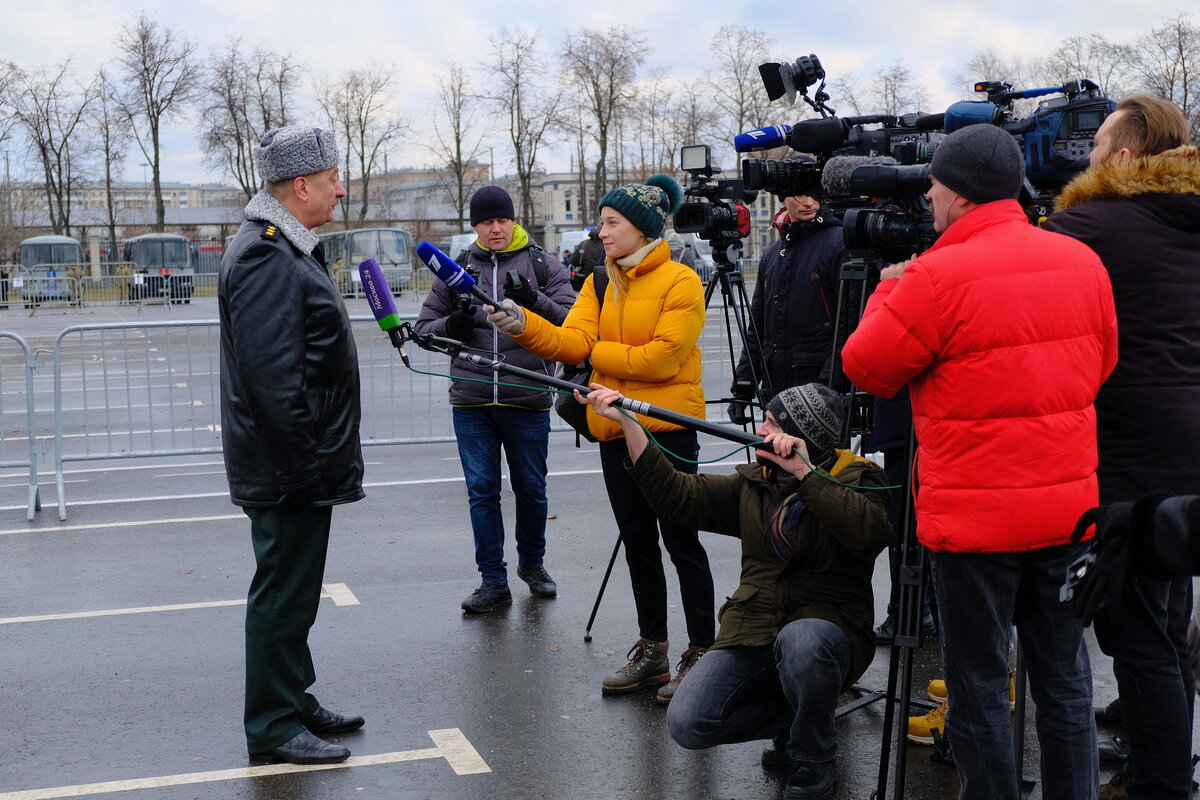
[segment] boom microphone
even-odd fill
[[[504,307],[481,290],[473,277],[450,257],[428,242],[420,242],[416,248],[417,255],[442,282],[450,288],[463,293],[468,293],[482,302],[504,312],[514,319],[518,318],[516,313]]]
[[[822,171],[822,187],[827,196],[858,196],[860,192],[855,191],[851,181],[851,173],[858,167],[866,165],[894,165],[898,163],[894,158],[886,156],[837,156],[827,160]]]
[[[402,359],[407,366],[408,361],[403,339],[399,328],[401,321],[387,281],[376,259],[367,258],[361,262],[358,268],[365,295],[373,315],[382,330],[387,332],[393,344],[399,351]]]
[[[787,141],[787,133],[792,130],[792,126],[784,124],[756,129],[736,135],[734,139],[734,150],[739,153],[770,149],[785,145]]]

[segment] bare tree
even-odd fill
[[[299,77],[299,69],[291,55],[280,55],[258,48],[246,57],[240,38],[231,38],[224,51],[212,53],[203,73],[204,110],[201,142],[208,164],[224,170],[233,177],[247,197],[253,195],[260,185],[252,155],[254,146],[268,130],[288,124],[288,113],[292,103],[292,95]]]
[[[676,145],[672,130],[673,112],[671,100],[675,90],[670,84],[666,70],[656,70],[646,79],[635,86],[635,104],[639,112],[631,117],[637,155],[633,179],[643,181],[652,174],[674,172]]]
[[[85,146],[81,125],[92,97],[91,90],[74,86],[68,62],[51,69],[42,68],[30,73],[13,66],[13,79],[8,83],[5,104],[25,137],[31,154],[39,162],[44,180],[47,206],[52,230],[56,234],[69,235],[73,189],[79,182]]]
[[[127,116],[122,113],[118,97],[118,89],[112,82],[108,73],[101,67],[93,84],[94,97],[88,117],[88,123],[93,135],[104,187],[109,246],[115,251],[117,223],[113,189],[114,176],[119,175],[132,135]],[[110,260],[114,260],[110,250]]]
[[[1193,140],[1200,141],[1200,30],[1187,15],[1179,14],[1139,38],[1133,48],[1133,66],[1144,83],[1144,89],[1170,100],[1180,107],[1189,123]]]
[[[897,61],[876,73],[867,93],[872,102],[874,113],[897,115],[918,111],[928,102],[928,93],[915,79],[911,71],[900,61]]]
[[[163,123],[181,115],[198,88],[200,69],[194,58],[195,45],[142,12],[135,24],[123,28],[117,39],[118,61],[125,72],[126,90],[122,97],[122,109],[129,119],[137,142],[151,168],[156,211],[156,231],[164,230],[165,214],[161,185],[161,136]]]
[[[701,81],[711,94],[712,101],[719,115],[716,133],[720,140],[730,142],[738,133],[772,124],[775,111],[766,95],[758,68],[760,64],[770,61],[769,51],[773,44],[772,39],[763,32],[736,25],[723,25],[712,37],[709,50],[714,60],[713,66]]]
[[[1045,59],[1039,70],[1046,82],[1059,85],[1081,78],[1092,79],[1109,97],[1119,97],[1128,92],[1128,66],[1134,58],[1133,48],[1111,42],[1099,34],[1068,38]]]
[[[469,79],[462,65],[450,63],[445,76],[438,76],[439,96],[439,113],[435,114],[433,124],[437,146],[426,146],[437,159],[447,177],[441,180],[451,199],[458,220],[465,219],[469,197],[478,181],[478,171],[471,167],[482,150],[482,136],[475,136],[472,132],[474,121],[474,102],[477,98],[471,92]]]
[[[669,113],[671,120],[671,135],[675,152],[683,145],[703,144],[703,138],[716,127],[719,113],[706,92],[701,87],[689,82],[674,93],[675,100]]]
[[[342,181],[347,187],[347,194],[341,201],[344,225],[350,227],[352,198],[350,192],[351,179],[359,178],[361,199],[355,225],[362,226],[368,214],[371,175],[381,160],[386,146],[403,132],[405,127],[399,116],[392,111],[393,102],[388,90],[394,79],[393,71],[378,64],[372,64],[363,69],[349,71],[336,80],[319,83],[317,87],[318,101],[343,146],[343,164]]]
[[[633,85],[637,70],[645,60],[645,39],[641,33],[622,26],[606,29],[583,29],[567,37],[561,58],[563,69],[562,78],[579,94],[580,102],[593,125],[593,138],[599,150],[594,175],[593,196],[599,198],[609,187],[607,167],[612,127],[621,115],[629,109],[633,96]],[[639,114],[647,110],[639,108]]]
[[[538,79],[542,72],[542,60],[537,50],[536,36],[531,32],[502,28],[499,35],[491,39],[492,57],[486,67],[493,74],[492,93],[489,98],[507,118],[507,131],[513,150],[513,157],[519,185],[519,201],[522,226],[531,229],[535,211],[532,196],[532,180],[540,147],[545,143],[562,97],[562,91],[554,92],[544,89]]]

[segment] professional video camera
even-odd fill
[[[686,200],[674,215],[674,227],[677,233],[694,233],[711,243],[714,261],[718,267],[730,268],[734,264],[729,251],[741,249],[741,242],[750,232],[750,216],[747,205],[756,199],[757,191],[746,190],[741,180],[713,180],[712,175],[721,171],[712,164],[710,148],[706,145],[691,145],[680,148],[680,168],[690,175],[691,179],[684,192]]]

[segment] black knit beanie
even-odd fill
[[[980,123],[957,130],[939,142],[930,166],[930,174],[953,192],[977,204],[1016,198],[1023,183],[1025,164],[1021,150],[1012,135],[990,124]]]
[[[513,202],[508,192],[498,186],[488,186],[480,189],[473,194],[470,200],[469,215],[471,226],[490,219],[515,219],[515,211]]]

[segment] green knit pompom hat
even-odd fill
[[[672,177],[664,174],[652,175],[644,184],[630,184],[609,191],[601,200],[598,208],[610,207],[624,216],[648,238],[653,240],[661,236],[668,216],[674,213],[682,203],[683,191],[679,183]]]

